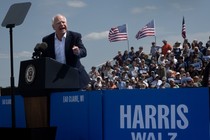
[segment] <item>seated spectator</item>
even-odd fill
[[[198,76],[194,76],[193,79],[194,83],[196,86],[197,87],[202,87],[201,81],[203,80]]]
[[[174,79],[175,83],[179,85],[180,87],[182,83],[181,79],[181,75],[180,72],[176,72],[175,78]]]
[[[161,83],[160,88],[170,88],[170,84],[166,81],[168,79],[166,77],[162,77],[162,85]]]
[[[101,75],[100,74],[94,65],[92,68],[91,66],[91,71],[89,72],[89,76],[91,80],[96,81],[97,77]]]
[[[187,82],[185,87],[190,88],[198,87],[198,85],[193,82],[195,81],[191,78],[189,78],[188,77]]]
[[[155,78],[150,84],[150,88],[151,87],[159,89],[162,83],[162,81],[158,78],[160,78],[158,74],[157,75],[156,73]]]
[[[169,80],[170,88],[178,88],[180,87],[176,84],[174,79],[171,79]]]
[[[109,89],[117,89],[117,85],[116,85],[114,80],[109,80],[107,84],[108,84],[107,87]]]
[[[94,89],[98,90],[101,89],[102,89],[102,78],[99,76],[98,76],[96,81],[95,81],[93,85]]]

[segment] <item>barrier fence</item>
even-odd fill
[[[114,140],[118,139],[129,140],[185,140],[187,139],[196,140],[200,139],[205,140],[209,139],[209,135],[210,131],[209,126],[209,97],[209,88],[181,88],[177,89],[165,89],[123,90],[113,90],[69,92],[52,92],[50,98],[50,126],[57,126],[56,140]],[[0,127],[11,127],[11,101],[10,96],[0,96]],[[15,96],[16,102],[15,106],[16,110],[16,127],[25,127],[25,117],[23,97],[19,95]]]

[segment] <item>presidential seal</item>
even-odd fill
[[[34,65],[28,65],[25,72],[25,79],[26,83],[31,84],[34,80],[36,72]]]

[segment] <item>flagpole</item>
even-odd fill
[[[127,23],[126,26],[127,36],[127,40],[128,52],[129,50],[129,41],[128,36],[128,32]]]
[[[154,38],[155,36],[155,43],[157,46],[156,41],[156,30],[155,26],[156,28],[155,22],[155,18],[154,21],[154,25],[155,33]]]

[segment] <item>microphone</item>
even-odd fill
[[[39,49],[40,43],[37,43],[35,47],[34,46],[34,51],[38,51]]]
[[[42,57],[42,55],[45,50],[48,46],[46,42],[41,42],[43,43],[37,43],[34,49],[33,55],[32,58],[35,59]]]
[[[48,46],[46,42],[42,42],[39,46],[39,49],[42,51],[44,51]]]
[[[34,51],[41,51],[41,52],[45,50],[48,46],[46,42],[41,42],[43,43],[37,43],[34,49]]]

